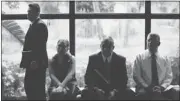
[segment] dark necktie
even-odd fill
[[[106,77],[109,82],[110,76],[110,69],[109,64],[107,58],[106,58],[105,62],[104,66],[105,64],[106,76]]]
[[[152,85],[157,86],[155,85],[159,85],[158,76],[157,66],[156,61],[156,55],[155,54],[151,54],[151,63],[152,77]]]

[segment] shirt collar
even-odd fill
[[[151,54],[149,50],[147,48],[146,52],[148,57],[151,58]],[[158,51],[155,53],[156,57],[160,56],[159,55],[159,52]]]
[[[107,58],[108,61],[108,63],[110,63],[112,58],[112,54],[113,54],[112,52],[110,56],[106,58],[101,52],[102,57],[104,62],[105,62]]]

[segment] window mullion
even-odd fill
[[[148,35],[151,31],[151,1],[145,1],[145,48],[146,50],[147,46],[146,40]]]
[[[69,30],[70,28],[69,32],[69,36],[70,46],[70,50],[71,54],[75,55],[75,1],[70,1],[70,7],[69,5],[70,9],[69,7],[70,12],[69,10],[70,17],[69,24]]]

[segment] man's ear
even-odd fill
[[[158,46],[160,46],[161,42],[158,42]]]

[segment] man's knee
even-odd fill
[[[86,88],[82,90],[81,95],[81,99],[87,99],[92,98],[89,96],[92,96],[93,92],[92,94],[92,90],[87,87]]]
[[[167,98],[174,100],[179,100],[179,96],[180,90],[175,88],[173,88],[169,90],[165,92],[164,91],[164,96]]]
[[[82,89],[81,98],[84,100],[95,100],[104,99],[104,95],[99,91],[94,89],[95,88],[90,88],[86,87],[83,91]]]
[[[135,96],[135,92],[132,90],[128,88],[127,89],[121,90],[119,92],[117,96],[117,99],[130,100],[134,100]]]

